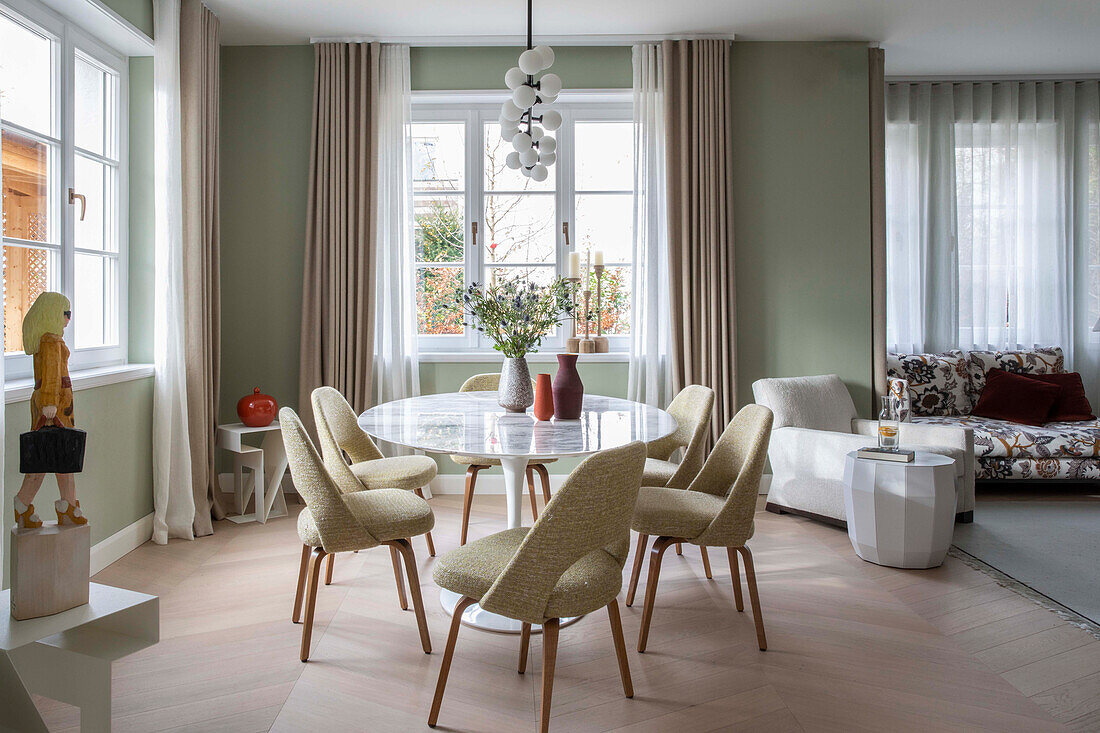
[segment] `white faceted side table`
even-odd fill
[[[942,564],[952,540],[956,502],[954,459],[932,453],[916,452],[914,461],[907,463],[859,458],[856,451],[847,454],[845,469],[845,501],[848,533],[855,552],[863,559],[880,565],[902,568],[932,568]]]

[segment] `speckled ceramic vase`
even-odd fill
[[[534,398],[528,365],[524,357],[517,358],[505,358],[502,366],[498,392],[498,402],[507,412],[523,413],[533,404]]]

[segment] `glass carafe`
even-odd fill
[[[890,396],[883,396],[882,401],[882,408],[878,420],[878,448],[885,450],[896,451],[899,446],[899,422],[897,412],[894,406],[894,399]]]

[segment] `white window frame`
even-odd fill
[[[484,220],[484,157],[482,153],[484,124],[498,122],[501,103],[509,97],[503,92],[413,93],[412,122],[461,122],[465,124],[464,242],[465,246],[464,279],[466,285],[481,281],[485,263],[481,246],[474,247],[471,224],[476,221],[481,225]],[[633,118],[631,91],[623,90],[563,93],[553,105],[563,116],[562,127],[554,134],[558,141],[557,162],[551,169],[555,184],[554,190],[545,192],[531,191],[523,194],[553,196],[555,200],[555,229],[557,242],[554,265],[557,275],[564,272],[572,248],[566,247],[562,229],[563,222],[574,223],[576,194],[592,192],[574,190],[574,131],[576,122],[605,121],[631,122]],[[488,356],[500,355],[493,349],[491,339],[468,327],[463,335],[418,335],[418,350],[421,355],[458,352]],[[567,320],[554,335],[543,339],[540,351],[563,350],[569,325]],[[624,355],[629,349],[630,335],[608,335],[610,352]],[[635,193],[631,190],[618,192],[602,191],[597,193]],[[485,230],[482,225],[478,232],[479,239]],[[623,264],[608,262],[608,266]]]
[[[117,261],[117,344],[76,349],[74,326],[80,312],[74,313],[74,322],[66,328],[64,336],[71,350],[69,368],[72,372],[127,363],[128,345],[128,96],[128,61],[125,56],[92,37],[78,27],[33,0],[0,0],[0,14],[53,39],[54,67],[60,70],[60,83],[55,90],[53,126],[61,135],[50,137],[7,123],[2,126],[29,137],[59,145],[61,159],[56,162],[57,182],[48,193],[56,201],[57,219],[61,234],[59,246],[33,245],[55,252],[59,258],[60,291],[74,302],[75,248],[76,206],[68,204],[66,193],[75,183],[75,61],[77,52],[114,75],[116,81],[115,158],[109,158],[82,150],[81,154],[114,167],[116,184],[113,228],[118,248],[116,253],[106,253]],[[33,358],[25,353],[5,354],[5,372],[10,380],[33,376]],[[3,243],[19,244],[21,240],[3,238]],[[102,257],[104,251],[87,250]]]

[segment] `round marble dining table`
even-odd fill
[[[521,526],[521,508],[527,464],[557,458],[583,456],[636,441],[648,442],[665,437],[676,429],[678,423],[669,413],[645,404],[618,398],[585,394],[580,419],[539,421],[529,413],[508,413],[497,402],[497,392],[461,392],[419,396],[375,406],[360,415],[358,422],[363,431],[380,440],[429,452],[499,459],[504,474],[508,529]],[[474,603],[463,614],[464,625],[497,632],[519,633],[520,622],[483,611]],[[443,590],[440,595],[443,607],[451,614],[459,599],[456,594]]]

